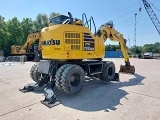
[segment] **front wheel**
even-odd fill
[[[71,64],[69,65],[66,66],[66,67],[61,74],[62,74],[60,78],[60,82],[58,83],[62,84],[59,86],[61,86],[63,91],[68,94],[74,94],[78,92],[82,89],[84,80],[85,78],[84,71],[80,66]]]
[[[107,61],[103,61],[103,68],[102,73],[98,74],[97,73],[97,78],[98,78],[103,81],[108,81],[109,82],[114,80],[115,78],[115,66],[113,62]]]

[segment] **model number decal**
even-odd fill
[[[84,51],[94,51],[95,49],[94,43],[88,42],[84,42]]]

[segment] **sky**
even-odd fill
[[[122,34],[123,34],[124,38],[128,40],[127,45],[127,46],[131,47],[131,46],[135,45],[135,38],[136,40],[136,45],[141,46],[145,44],[152,44],[156,42],[160,42],[160,36],[157,31],[152,22],[146,11],[142,2],[142,0],[122,0],[109,0],[0,0],[0,15],[4,17],[5,17],[5,21],[11,19],[16,16],[21,22],[23,18],[32,18],[32,20],[35,20],[38,13],[44,13],[48,15],[52,12],[55,12],[66,15],[70,11],[75,19],[75,17],[81,19],[83,13],[87,13],[86,14],[89,19],[92,15],[93,16],[97,29],[103,24],[107,22],[112,20],[114,24],[114,28]],[[154,12],[159,20],[160,22],[160,0],[148,0]],[[106,44],[117,44],[119,43],[114,43],[107,40]],[[136,19],[136,28],[135,25],[135,15],[137,12]],[[142,9],[140,13],[139,11],[140,6]],[[136,29],[136,38],[135,35],[135,27]]]

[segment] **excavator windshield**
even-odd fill
[[[70,18],[68,16],[60,15],[55,17],[54,17],[50,19],[50,23],[53,23],[54,25],[58,24],[61,24],[68,19]]]

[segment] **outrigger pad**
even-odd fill
[[[133,66],[129,66],[121,65],[120,68],[119,72],[121,73],[134,74],[135,72],[135,67]]]
[[[20,89],[18,90],[24,93],[32,91],[34,91],[34,85],[36,84],[31,85],[29,84],[23,87],[25,88],[22,89]]]
[[[41,103],[50,108],[51,108],[60,104],[61,104],[61,100],[60,102],[57,98],[55,101],[49,102],[46,100],[42,100]]]
[[[34,90],[34,88],[33,87],[29,87],[25,88],[25,87],[22,89],[19,88],[19,92],[20,91],[24,93],[29,92]]]

